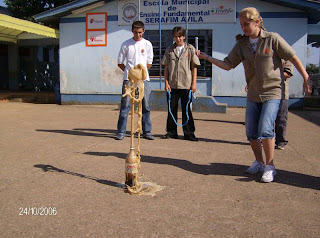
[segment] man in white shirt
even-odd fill
[[[144,27],[144,23],[140,21],[135,21],[132,25],[132,29],[133,37],[125,41],[121,46],[118,58],[118,65],[120,69],[124,71],[122,91],[123,95],[125,92],[125,86],[129,83],[128,78],[128,73],[130,68],[138,64],[144,65],[147,69],[151,68],[153,59],[153,48],[151,42],[143,38],[142,38],[145,31]],[[152,126],[150,116],[149,98],[150,92],[149,82],[150,80],[148,70],[147,71],[147,77],[144,82],[144,97],[142,101],[142,122],[143,138],[151,140],[155,140],[151,132]],[[121,105],[117,127],[117,134],[115,138],[117,140],[122,140],[126,133],[126,129],[128,114],[131,106],[130,101],[130,97],[126,96],[121,98]]]

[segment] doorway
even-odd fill
[[[8,90],[9,88],[8,70],[8,45],[0,44],[0,90]]]

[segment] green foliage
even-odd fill
[[[317,65],[313,64],[308,64],[306,68],[306,70],[308,73],[309,74],[315,74],[319,73],[319,67]]]
[[[33,21],[33,20],[32,16],[39,13],[46,11],[65,4],[73,1],[75,0],[4,0],[7,6],[9,11],[12,16],[18,18]]]

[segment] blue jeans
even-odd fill
[[[151,134],[152,126],[150,116],[149,98],[150,92],[149,83],[148,81],[144,81],[144,97],[142,101],[142,126],[143,134]],[[126,132],[126,129],[128,114],[131,106],[130,101],[130,97],[127,95],[126,97],[122,97],[121,102],[121,104],[119,116],[117,127],[117,134],[122,134],[123,136]],[[125,86],[130,82],[128,81],[123,81],[122,92],[122,96],[125,92]]]
[[[275,99],[260,103],[254,102],[247,100],[246,115],[245,123],[246,127],[246,134],[249,141],[260,139],[271,139],[275,137],[274,128],[275,122],[279,108],[280,103],[281,99]]]

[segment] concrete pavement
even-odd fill
[[[196,142],[160,138],[165,132],[166,112],[152,111],[153,132],[156,138],[153,142],[142,138],[141,152],[142,160],[142,178],[146,181],[151,181],[166,187],[154,197],[128,195],[122,188],[124,180],[124,158],[129,152],[130,138],[126,137],[123,141],[114,141],[118,111],[116,105],[65,105],[0,102],[0,208],[0,237],[262,237],[320,237],[320,187],[319,172],[320,111],[289,111],[288,137],[289,143],[284,151],[275,150],[275,163],[278,173],[275,182],[267,184],[259,182],[261,175],[248,175],[243,172],[253,161],[253,155],[245,136],[244,123],[245,108],[228,108],[226,114],[210,113],[194,113],[196,134],[200,141]]]

